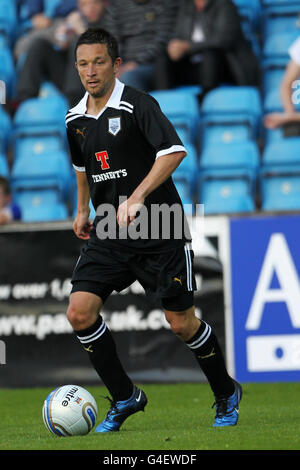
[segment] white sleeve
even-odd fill
[[[296,64],[300,66],[300,37],[294,41],[290,47],[289,46],[288,52],[291,58]]]

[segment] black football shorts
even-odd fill
[[[156,301],[161,300],[162,307],[167,310],[176,311],[182,311],[194,305],[194,290],[196,290],[196,284],[193,267],[194,254],[190,242],[171,251],[154,254],[138,254],[109,248],[89,240],[87,244],[82,248],[81,253],[74,270],[71,281],[73,286],[71,293],[79,291],[90,292],[100,297],[103,303],[113,291],[119,292],[128,287],[137,280],[143,287],[150,300]]]

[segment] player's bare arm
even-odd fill
[[[143,204],[146,197],[151,193],[170,177],[186,155],[186,152],[181,151],[165,155],[157,158],[152,168],[148,174],[128,199],[118,206],[117,219],[118,223],[121,227],[127,225],[133,221],[138,211]]]
[[[77,187],[78,200],[77,205],[77,213],[73,225],[73,229],[77,237],[86,240],[90,238],[89,234],[92,228],[92,224],[89,219],[90,209],[89,204],[90,198],[90,194],[89,187],[85,172],[80,172],[76,171]]]

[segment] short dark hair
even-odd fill
[[[119,56],[119,50],[118,43],[115,37],[105,30],[101,28],[96,27],[92,27],[87,29],[84,33],[81,34],[77,41],[75,48],[75,59],[77,59],[77,55],[76,57],[78,47],[83,44],[106,44],[108,53],[111,58],[113,64]]]
[[[2,187],[5,195],[10,195],[11,193],[10,185],[8,180],[4,176],[0,176],[0,187]]]

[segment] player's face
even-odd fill
[[[103,97],[111,87],[114,82],[115,75],[117,74],[121,61],[118,57],[114,63],[108,53],[106,44],[81,44],[77,49],[77,60],[76,65],[81,80],[84,87],[92,97],[97,98]]]

